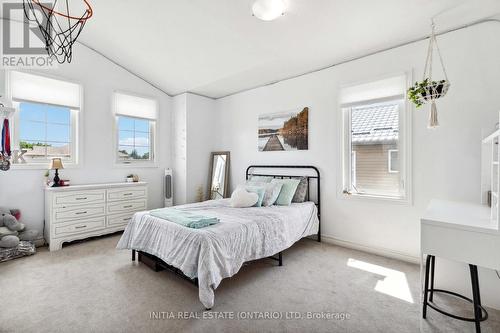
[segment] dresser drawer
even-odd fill
[[[144,210],[148,209],[147,208],[146,198],[141,200],[125,201],[112,203],[108,203],[107,208],[107,212],[108,214],[112,214],[124,212],[131,212]]]
[[[72,206],[56,208],[54,210],[54,223],[60,223],[61,221],[65,221],[73,219],[78,219],[98,216],[105,215],[105,204],[91,204],[93,205],[76,206]]]
[[[56,238],[59,237],[88,232],[105,228],[105,217],[98,217],[100,218],[85,219],[77,222],[73,221],[64,223],[57,224],[54,228],[54,235]]]
[[[80,204],[99,203],[105,203],[105,190],[89,190],[87,191],[83,191],[64,193],[59,193],[54,196],[54,205],[60,206],[63,205],[71,205],[75,204],[82,205]]]
[[[133,187],[129,188],[125,188],[109,189],[107,192],[107,198],[108,202],[118,201],[125,200],[129,200],[136,199],[145,198],[147,194],[147,188],[145,187]]]
[[[121,226],[125,227],[131,220],[133,216],[134,212],[130,212],[128,213],[116,215],[111,215],[107,216],[107,222],[106,226],[110,228],[113,227],[117,227]]]

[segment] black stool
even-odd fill
[[[424,290],[423,313],[423,318],[426,319],[427,310],[427,306],[445,315],[456,319],[475,323],[476,332],[481,332],[480,323],[488,318],[488,314],[481,304],[478,274],[477,266],[469,264],[471,279],[472,291],[473,299],[464,296],[450,291],[434,288],[435,257],[434,255],[427,255],[426,260],[425,283]],[[435,304],[433,302],[433,296],[435,292],[448,294],[465,300],[473,304],[474,310],[474,318],[465,317],[461,317],[445,311],[441,309]],[[430,289],[429,286],[429,273],[430,275]]]

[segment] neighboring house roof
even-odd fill
[[[27,151],[24,156],[27,157],[42,157],[46,155],[45,149],[47,149],[47,155],[52,156],[64,156],[69,155],[69,148],[66,144],[65,146],[56,147],[52,146],[33,146],[33,149],[27,149]]]
[[[356,107],[351,110],[352,143],[355,144],[370,144],[391,143],[398,140],[399,124],[398,104],[379,104],[379,105]]]
[[[118,151],[118,158],[121,159],[132,159],[129,154],[121,152],[122,151]]]

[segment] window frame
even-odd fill
[[[392,167],[392,153],[399,153],[399,150],[397,149],[389,149],[388,152],[388,164],[387,162],[388,168],[388,173],[393,173],[391,174],[398,173],[399,173],[399,170],[393,170]]]
[[[46,78],[74,84],[78,85],[80,97],[80,105],[78,110],[71,106],[41,102],[31,99],[26,99],[12,98],[10,71],[6,69],[4,78],[6,83],[6,94],[11,101],[16,110],[12,117],[11,132],[12,144],[13,150],[20,148],[20,113],[19,104],[26,103],[68,108],[70,111],[70,137],[71,143],[70,147],[71,159],[63,159],[64,168],[78,168],[83,159],[82,152],[82,145],[83,141],[81,127],[83,122],[82,117],[84,106],[83,98],[84,94],[83,89],[83,85],[79,82],[56,76],[30,72],[30,74]],[[49,169],[52,158],[35,161],[26,161],[26,163],[11,163],[11,169]]]
[[[356,166],[357,168],[357,155],[356,151],[351,149],[351,162],[350,166],[351,170],[350,175],[350,184],[352,184],[352,186],[356,187],[357,185],[356,179],[357,175]],[[352,178],[354,174],[354,181]]]
[[[157,98],[151,96],[147,96],[120,90],[115,90],[112,94],[112,116],[114,117],[113,126],[114,136],[113,152],[114,156],[113,161],[113,166],[117,168],[140,167],[145,167],[158,168],[158,161],[157,146],[156,142],[157,138],[157,128],[160,114],[159,109],[159,102]],[[148,160],[124,160],[118,158],[119,140],[119,125],[118,121],[120,116],[150,121],[149,122],[150,128],[150,153],[153,157]],[[134,116],[120,114],[117,109],[116,94],[123,94],[153,100],[156,105],[156,119]]]
[[[374,99],[369,99],[358,102],[343,105],[338,103],[339,144],[340,164],[338,176],[338,189],[337,194],[339,198],[350,200],[378,200],[403,204],[412,204],[412,172],[411,168],[412,152],[411,146],[412,130],[412,123],[411,110],[414,110],[407,99],[406,93],[404,94]],[[399,177],[402,190],[401,196],[382,195],[371,193],[363,193],[351,191],[351,165],[352,161],[348,152],[352,152],[351,137],[351,120],[350,113],[353,107],[387,102],[397,99],[401,101],[399,112],[399,133],[398,146],[400,166]],[[403,88],[405,92],[411,84],[412,76],[406,71],[406,87]],[[371,80],[353,84],[345,87],[378,81],[380,77]],[[402,75],[402,73],[383,77],[382,79],[397,75]],[[340,96],[340,91],[343,87],[340,87],[338,96]]]

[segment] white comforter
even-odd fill
[[[198,278],[199,290],[199,299],[206,308],[211,308],[214,303],[214,292],[223,278],[231,277],[238,272],[244,262],[271,256],[289,247],[301,238],[317,233],[319,224],[316,207],[313,202],[295,203],[290,206],[254,207],[250,208],[231,208],[228,199],[222,199],[174,207],[178,209],[187,210],[208,216],[217,216],[221,223],[200,229],[190,229],[160,218],[154,217],[145,212],[136,213],[126,228],[117,246],[118,249],[133,249],[149,253],[178,268],[189,278]]]

